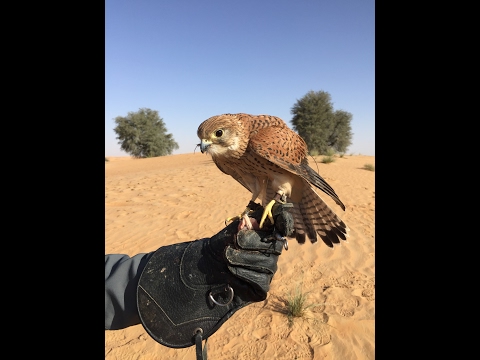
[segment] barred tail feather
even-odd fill
[[[308,160],[304,159],[301,166],[307,175],[305,178],[310,183],[327,194],[345,211],[345,205],[343,204],[334,190],[325,180],[309,166],[307,161]]]
[[[295,237],[298,243],[303,244],[305,243],[306,239],[306,232],[308,231],[306,226],[304,223],[303,216],[300,208],[300,204],[294,202],[294,206],[291,212],[294,219],[295,231]]]
[[[302,199],[298,206],[297,216],[294,217],[296,227],[297,229],[297,223],[301,223],[299,229],[306,233],[312,243],[317,242],[317,233],[327,246],[332,247],[336,244],[340,244],[340,240],[346,240],[348,228],[346,225],[310,186],[304,188]]]

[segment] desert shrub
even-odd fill
[[[286,313],[290,327],[293,323],[294,318],[301,318],[305,316],[305,311],[314,304],[307,303],[307,294],[302,291],[299,285],[295,290],[289,294],[285,302],[286,306]]]
[[[324,156],[321,161],[322,163],[327,164],[328,164],[335,161],[334,157],[332,156]]]
[[[365,164],[363,168],[363,169],[371,171],[375,171],[375,166],[372,164]]]

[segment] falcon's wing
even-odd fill
[[[251,137],[248,147],[249,150],[268,160],[274,164],[290,172],[300,176],[333,198],[338,205],[345,211],[345,207],[331,186],[318,174],[308,165],[307,155],[307,147],[303,139],[289,128],[272,126],[260,129],[254,132]]]
[[[221,162],[216,160],[216,158],[214,158],[212,159],[218,168],[219,169],[224,173],[231,176],[238,182],[243,186],[250,192],[252,191],[246,186],[246,185],[239,173],[234,170],[235,169],[225,167]]]

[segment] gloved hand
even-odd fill
[[[137,292],[138,309],[141,322],[152,338],[163,345],[175,348],[187,347],[195,344],[195,337],[200,333],[203,339],[209,338],[234,312],[251,303],[264,300],[270,287],[270,283],[277,268],[278,258],[286,244],[285,236],[290,236],[294,229],[293,217],[287,210],[293,204],[276,204],[272,210],[275,222],[274,226],[266,227],[261,230],[238,230],[239,220],[235,221],[210,238],[162,247],[154,253],[145,267],[139,281]],[[263,209],[260,205],[250,217],[260,220]]]
[[[229,243],[225,248],[224,243],[225,237],[223,231],[212,237],[209,241],[210,245],[216,254],[224,250],[224,254],[224,258],[230,271],[237,279],[233,282],[236,287],[243,286],[242,281],[246,282],[250,287],[239,292],[247,296],[246,301],[261,301],[265,299],[273,276],[277,269],[277,265],[278,257],[281,253],[284,247],[288,244],[285,236],[290,236],[293,229],[293,217],[285,210],[293,204],[277,204],[273,209],[272,213],[275,220],[275,227],[266,228],[262,230],[253,231],[244,229],[239,231],[233,243]],[[251,203],[248,207],[256,209],[251,216],[259,222],[264,208],[257,204]]]

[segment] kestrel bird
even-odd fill
[[[346,240],[348,228],[344,223],[312,188],[316,187],[327,194],[345,211],[345,207],[331,186],[309,166],[307,158],[308,152],[306,143],[297,133],[290,129],[282,119],[267,115],[252,115],[240,113],[238,114],[225,114],[211,117],[200,124],[197,134],[201,141],[200,146],[201,152],[210,154],[214,162],[221,171],[231,176],[252,193],[252,202],[259,198],[266,209],[260,223],[261,229],[267,216],[273,225],[271,210],[276,201],[293,203],[292,213],[295,225],[294,236],[299,243],[304,243],[307,236],[313,244],[317,241],[317,235],[330,247],[340,243],[340,239]],[[242,214],[248,228],[252,228],[248,218],[249,206]]]

